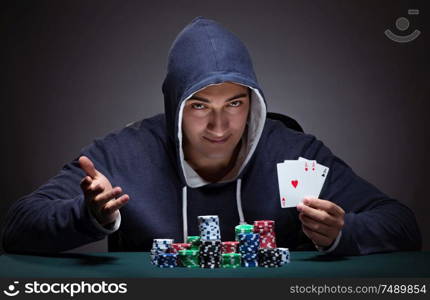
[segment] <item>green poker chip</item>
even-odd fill
[[[241,266],[241,254],[239,253],[223,253],[222,256],[221,267],[224,268],[237,268]]]
[[[238,240],[238,235],[240,234],[249,233],[253,233],[254,226],[249,224],[240,224],[242,225],[237,225],[235,228],[235,238],[237,242]]]
[[[178,253],[178,262],[179,266],[190,268],[200,268],[199,250],[192,249],[188,249],[186,250],[180,250]]]
[[[190,243],[191,245],[189,249],[194,250],[198,250],[200,248],[201,242],[200,236],[188,236],[187,239],[187,243]]]

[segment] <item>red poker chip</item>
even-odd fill
[[[237,241],[224,241],[226,242],[222,242],[223,247],[224,245],[227,246],[236,246],[240,243]]]
[[[227,242],[222,242],[222,253],[232,253],[236,252],[237,247],[239,244],[239,242],[237,241],[225,241]]]
[[[270,233],[260,234],[260,248],[276,248],[276,237],[274,232],[268,232]]]
[[[260,227],[258,226],[265,227],[274,227],[274,225],[275,221],[271,220],[256,220],[258,221],[254,221],[254,226]]]
[[[175,253],[179,252],[179,250],[184,250],[188,249],[191,245],[191,243],[172,243],[172,247],[170,251],[168,252]]]
[[[254,225],[253,230],[254,233],[258,233],[261,235],[269,233],[274,233],[274,228],[275,222],[272,220],[256,220],[258,221],[254,221]]]

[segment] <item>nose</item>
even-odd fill
[[[215,137],[224,137],[225,133],[227,130],[229,125],[229,121],[228,119],[222,111],[213,111],[211,114],[207,127],[213,135]]]

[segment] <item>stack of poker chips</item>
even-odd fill
[[[254,221],[253,231],[254,233],[258,233],[260,236],[260,248],[276,248],[276,240],[274,228],[275,226],[274,221],[270,220],[260,220],[258,221]]]
[[[219,268],[221,265],[221,246],[222,248],[221,239],[219,221],[218,216],[214,215],[210,215],[208,216],[198,216],[198,223],[200,234],[200,238],[201,242],[200,247],[200,266],[203,268]]]
[[[220,229],[218,216],[214,215],[209,215],[211,216],[198,216],[198,223],[200,234],[201,241],[210,241],[217,240],[221,241]]]
[[[177,261],[178,253],[161,253],[159,254],[158,255],[157,262],[157,266],[161,268],[173,268],[177,266]]]
[[[241,254],[242,262],[243,267],[258,267],[258,252],[260,244],[260,239],[259,234],[251,233],[244,233],[242,234],[238,234],[239,244],[239,253]]]
[[[172,250],[173,239],[154,239],[153,242],[151,252],[151,260],[152,264],[159,266],[158,261],[161,254],[166,254],[172,251],[171,248]],[[163,262],[167,260],[165,259],[164,258]]]
[[[241,254],[237,253],[238,249],[239,242],[237,241],[225,241],[227,242],[222,242],[222,258],[221,267],[224,268],[237,268],[241,266]]]
[[[258,265],[261,267],[269,268],[270,267],[279,267],[283,265],[282,261],[282,257],[281,250],[280,250],[276,248],[260,248],[258,251]]]
[[[222,256],[222,268],[237,268],[241,266],[241,254],[239,253],[229,252],[231,253],[223,253]]]
[[[202,241],[200,248],[200,266],[203,268],[219,268],[221,265],[221,241],[219,240],[204,240],[206,241]]]
[[[282,264],[290,263],[290,253],[288,248],[277,248],[281,253],[281,258]]]
[[[200,237],[201,236],[188,236],[187,239],[187,243],[191,244],[192,245],[188,248],[191,250],[199,250],[201,242]]]
[[[253,225],[247,224],[240,224],[242,225],[237,225],[235,228],[235,240],[238,241],[239,241],[238,236],[239,234],[248,233],[253,233],[254,227]]]
[[[222,253],[233,253],[237,252],[237,248],[239,243],[238,241],[224,241],[226,242],[222,242]]]
[[[199,255],[200,257],[200,251],[197,249],[188,249],[184,250],[179,250],[178,253],[178,265],[183,267],[192,268],[200,268],[200,260]]]
[[[191,246],[191,244],[189,243],[172,243],[171,246],[171,248],[169,252],[173,253],[177,253],[181,250],[185,250],[190,248]]]
[[[186,242],[188,243],[173,243],[173,239],[154,239],[151,251],[151,262],[155,265],[162,268],[172,268],[178,266],[190,268],[236,268],[241,266],[246,267],[279,267],[290,262],[290,254],[288,248],[276,248],[276,243],[274,227],[274,221],[268,220],[263,220],[255,221],[254,225],[242,224],[235,227],[235,241],[221,242],[219,222],[218,216],[199,216],[198,220],[200,236],[188,236]]]

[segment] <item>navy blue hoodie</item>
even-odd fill
[[[319,198],[329,200],[343,208],[346,213],[344,226],[336,247],[331,253],[342,255],[359,255],[377,252],[421,249],[421,237],[413,212],[403,204],[389,197],[355,174],[347,164],[337,157],[320,141],[312,135],[294,131],[278,121],[266,119],[266,104],[263,91],[259,87],[247,49],[236,36],[214,21],[198,17],[183,29],[174,41],[169,53],[167,75],[162,87],[165,104],[165,114],[160,114],[115,131],[85,147],[77,158],[64,166],[60,172],[37,190],[15,202],[8,211],[3,234],[3,247],[8,252],[56,252],[70,249],[109,236],[109,248],[113,251],[149,251],[153,238],[173,238],[179,243],[188,235],[198,235],[197,215],[219,215],[222,241],[234,240],[234,227],[240,223],[264,219],[275,220],[278,245],[294,250],[315,249],[302,231],[297,208],[280,208],[276,163],[304,157],[329,167],[330,171]],[[251,109],[246,132],[242,139],[240,154],[236,163],[234,176],[215,183],[206,182],[185,162],[182,147],[182,112],[185,101],[202,88],[222,82],[233,82],[248,87],[251,92]],[[108,178],[113,186],[121,186],[131,199],[120,211],[120,216],[111,228],[103,228],[88,210],[79,183],[85,175],[79,166],[78,157],[86,154],[94,163],[96,168]]]

